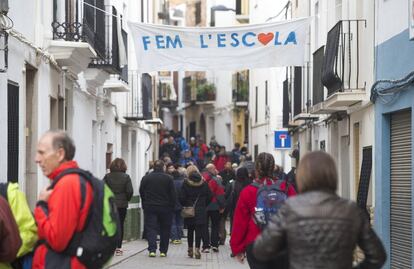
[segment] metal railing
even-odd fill
[[[101,68],[112,74],[118,74],[120,79],[127,83],[128,79],[128,68],[125,64],[121,69],[120,62],[120,50],[118,36],[118,29],[117,10],[112,6],[107,6],[106,8],[107,12],[106,17],[106,30],[105,53],[105,57],[99,57],[93,58],[90,67],[97,68]],[[121,31],[125,52],[127,52],[127,47],[128,35],[123,29]]]
[[[366,20],[341,20],[328,32],[322,71],[322,83],[328,90],[328,97],[336,92],[354,89],[360,89],[364,88],[364,84],[359,79],[361,67],[360,56],[360,41],[363,31],[366,27]]]
[[[90,68],[101,68],[111,74],[118,74],[121,81],[128,82],[128,66],[124,65],[121,69],[120,62],[120,52],[118,36],[118,21],[117,17],[118,13],[115,7],[109,5],[105,7],[106,13],[99,10],[96,10],[88,5],[85,5],[83,23],[75,22],[65,22],[61,23],[56,21],[52,22],[53,36],[53,40],[61,40],[79,42],[88,42],[94,49],[97,53],[97,57],[91,59]],[[125,54],[128,52],[128,36],[127,32],[122,29],[121,32],[123,42],[125,49]],[[96,5],[100,8],[103,8],[102,1],[97,1]]]
[[[143,120],[152,118],[153,95],[152,86],[152,77],[146,73],[142,74],[136,70],[128,71],[128,82],[130,87],[130,91],[125,95],[126,101],[126,109],[124,117],[129,120]]]

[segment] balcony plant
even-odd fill
[[[197,101],[213,101],[215,100],[216,88],[214,84],[210,83],[204,83],[202,84],[197,86]]]

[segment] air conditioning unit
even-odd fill
[[[9,9],[9,7],[8,0],[0,0],[0,14],[7,14]]]

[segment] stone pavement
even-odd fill
[[[185,239],[181,245],[174,245],[170,244],[168,255],[166,258],[160,258],[158,252],[156,258],[149,258],[148,253],[146,249],[147,245],[146,241],[139,240],[127,243],[123,245],[124,255],[120,257],[114,257],[109,268],[114,269],[142,269],[146,268],[157,269],[166,269],[164,268],[173,269],[193,268],[214,269],[248,269],[247,260],[244,265],[240,264],[230,257],[230,250],[228,243],[224,246],[220,246],[220,253],[202,253],[202,257],[200,260],[192,259],[187,257],[187,245]]]

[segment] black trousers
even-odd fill
[[[288,262],[287,255],[280,255],[274,260],[266,262],[263,262],[256,259],[253,254],[253,244],[252,244],[247,247],[246,254],[246,256],[250,269],[288,269],[289,267]]]
[[[120,221],[121,231],[121,237],[119,242],[118,243],[117,248],[121,248],[122,247],[122,243],[124,235],[124,224],[126,216],[127,210],[127,208],[116,208],[118,209],[118,213]]]
[[[188,229],[187,235],[188,247],[191,248],[193,247],[194,243],[194,232],[195,234],[195,246],[196,248],[200,248],[202,238],[204,242],[205,239],[206,241],[206,224],[195,224],[191,225],[187,225],[187,231]]]
[[[208,221],[212,222],[211,223],[211,228],[209,233],[208,229],[208,225],[206,228],[207,232],[207,239],[205,243],[203,239],[203,243],[205,247],[207,246],[206,242],[209,242],[210,246],[213,247],[218,247],[219,245],[219,236],[220,218],[220,214],[218,210],[215,211],[207,211]]]
[[[167,253],[169,245],[170,234],[171,230],[172,222],[173,210],[164,208],[156,208],[155,207],[148,209],[144,209],[144,223],[146,234],[146,238],[148,241],[148,252],[156,252],[157,248],[157,235],[159,231],[160,237],[160,245],[159,249],[161,253]]]

